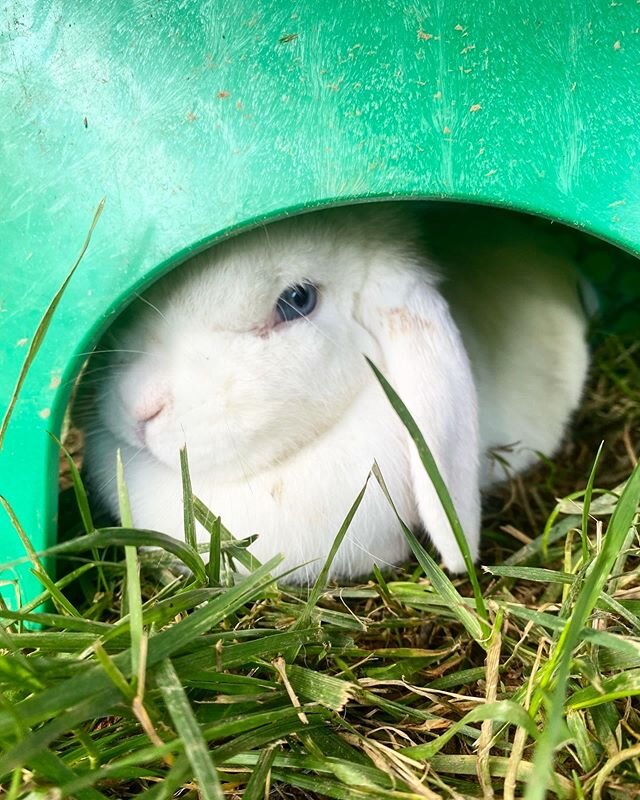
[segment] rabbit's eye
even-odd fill
[[[278,299],[276,306],[276,314],[281,322],[291,321],[306,316],[312,312],[317,304],[318,294],[317,288],[311,283],[306,282],[288,287],[282,293]]]

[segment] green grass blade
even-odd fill
[[[275,743],[266,747],[261,753],[248,781],[242,796],[242,800],[264,800],[264,798],[269,796],[269,789],[271,768],[279,746]]]
[[[62,577],[54,583],[59,590],[63,589],[85,573],[97,568],[98,565],[94,563],[86,563],[62,576]],[[26,613],[40,607],[48,600],[50,595],[47,591],[38,595],[28,602],[20,606],[21,613]]]
[[[128,703],[132,703],[135,696],[135,690],[130,686],[121,672],[100,643],[97,643],[93,648],[98,661],[111,681],[119,690]]]
[[[218,515],[212,522],[210,534],[209,559],[207,566],[209,582],[211,586],[216,586],[220,585],[221,566],[221,519]]]
[[[173,800],[178,792],[189,777],[190,771],[190,764],[186,755],[182,755],[174,764],[169,772],[161,782],[139,795],[139,800]]]
[[[41,775],[46,777],[53,785],[60,786],[76,778],[76,773],[72,770],[56,755],[48,749],[44,749],[30,760],[30,765],[31,769],[36,769]],[[106,796],[100,792],[92,788],[80,789],[76,794],[77,800],[106,800]]]
[[[293,735],[298,736],[302,733],[306,735],[315,726],[325,726],[327,718],[327,713],[320,713],[311,707],[303,705],[298,709],[294,709],[295,713],[287,720],[283,719],[281,722],[259,728],[248,733],[234,738],[216,747],[216,763],[222,765],[230,758],[244,751],[258,749],[279,739]],[[308,720],[308,724],[303,723],[300,718],[300,713],[304,714]]]
[[[128,615],[130,619],[131,653],[131,668],[133,680],[137,678],[140,666],[140,656],[142,647],[143,627],[142,600],[138,557],[136,546],[126,545],[125,549],[126,571],[126,595],[128,602]],[[119,448],[117,454],[117,486],[120,514],[123,526],[133,528],[133,522],[128,493],[124,478],[124,469]]]
[[[516,567],[499,565],[497,566],[484,566],[483,570],[488,573],[500,577],[504,577],[543,583],[547,584],[554,583],[572,585],[577,578],[573,575],[565,572],[552,570],[544,568],[530,567]]]
[[[29,762],[52,743],[85,721],[98,719],[107,715],[122,698],[117,688],[109,684],[105,689],[101,687],[99,691],[94,691],[88,686],[84,689],[82,699],[70,709],[60,708],[59,712],[65,712],[55,717],[48,723],[28,734],[15,746],[0,754],[0,780],[8,772]],[[39,698],[54,690],[50,689],[34,697]],[[15,708],[20,715],[20,705]]]
[[[20,562],[30,561],[32,565],[32,570],[36,578],[41,582],[47,593],[52,599],[58,609],[66,611],[71,616],[80,617],[79,613],[51,579],[41,563],[39,556],[35,551],[26,533],[22,527],[10,504],[4,497],[0,496],[0,502],[5,510],[27,553],[26,557],[20,560]]]
[[[110,630],[112,627],[106,624],[84,619],[80,617],[67,616],[59,614],[52,614],[44,612],[34,613],[27,613],[20,611],[14,611],[7,609],[0,609],[0,619],[34,622],[54,629],[60,631],[88,631],[95,632],[99,629],[104,630]],[[48,593],[40,595],[41,601],[48,599]],[[11,634],[23,636],[26,634]]]
[[[43,342],[53,316],[72,277],[89,247],[92,235],[104,208],[105,198],[103,198],[98,205],[95,212],[86,237],[76,261],[52,299],[37,327],[30,345],[11,397],[9,404],[0,425],[0,449],[2,449],[4,438],[19,394],[31,365],[35,358]]]
[[[308,775],[297,770],[284,770],[273,768],[272,773],[275,780],[298,788],[303,791],[302,797],[313,797],[313,793],[321,789],[323,797],[331,798],[333,800],[424,800],[424,791],[420,794],[401,792],[397,792],[393,790],[373,789],[369,785],[365,786],[346,785],[342,783],[324,776],[320,781],[316,775]]]
[[[619,652],[630,658],[640,659],[640,642],[636,640],[613,633],[584,626],[580,633],[580,640],[588,641],[598,646]],[[506,607],[510,615],[524,619],[535,623],[544,629],[559,632],[564,631],[567,622],[556,616],[545,612],[541,612],[518,605],[507,603]]]
[[[598,756],[587,726],[586,716],[578,711],[569,711],[567,714],[567,726],[573,741],[573,744],[576,749],[581,765],[585,772],[590,772],[596,765],[598,760]]]
[[[5,655],[0,655],[0,679],[3,685],[9,689],[14,688],[27,688],[32,691],[37,691],[42,690],[44,686],[33,671],[34,658],[26,661],[26,665],[20,662],[15,657],[9,657]]]
[[[74,494],[85,532],[90,533],[95,530],[88,499],[79,471],[71,455],[60,440],[53,434],[49,432],[49,435],[61,450],[68,465],[71,477]]]
[[[156,681],[176,729],[184,744],[185,750],[194,772],[195,777],[198,782],[198,794],[205,800],[224,800],[224,794],[206,742],[198,724],[191,706],[170,660],[165,658],[156,670]]]
[[[640,694],[640,668],[623,672],[610,678],[600,680],[597,686],[589,686],[574,693],[568,700],[569,707],[573,709],[583,709],[610,702],[618,699],[636,696]]]
[[[115,527],[113,528],[100,528],[95,532],[54,546],[37,554],[38,557],[65,555],[84,552],[98,548],[104,548],[114,546],[124,547],[128,546],[158,548],[165,550],[177,558],[203,582],[206,582],[206,572],[204,563],[197,552],[188,547],[182,542],[160,532],[141,529]],[[0,565],[0,570],[10,568],[26,562],[30,558],[24,557]]]
[[[445,732],[429,743],[402,749],[403,754],[415,759],[426,760],[428,761],[438,752],[466,725],[487,720],[513,725],[523,728],[533,739],[538,739],[538,731],[533,720],[523,707],[515,702],[508,700],[500,700],[492,703],[488,703],[473,709]]]
[[[523,565],[530,561],[540,557],[545,558],[544,550],[545,546],[545,536],[547,545],[556,543],[565,539],[569,531],[574,528],[580,523],[580,518],[576,515],[571,515],[553,524],[548,525],[549,529],[548,535],[541,536],[528,543],[515,553],[504,560],[504,565],[513,566]]]
[[[22,770],[17,769],[12,772],[11,782],[5,796],[5,800],[17,800],[21,788],[22,780]]]
[[[621,619],[625,620],[634,631],[636,635],[640,634],[640,620],[636,614],[626,608],[626,607],[603,591],[600,596],[598,604],[598,608],[604,608],[620,617]],[[616,571],[614,564],[614,572]]]
[[[422,463],[435,489],[453,532],[459,548],[462,554],[469,578],[472,585],[478,615],[483,619],[487,620],[487,614],[475,567],[464,532],[447,487],[440,473],[432,453],[418,426],[404,403],[374,363],[367,358],[367,361],[391,404],[407,430],[417,448]]]
[[[430,688],[448,690],[470,683],[474,683],[479,680],[483,679],[486,673],[485,666],[480,667],[474,667],[451,673],[443,677],[437,679],[430,683]]]
[[[337,712],[341,712],[350,700],[355,696],[357,687],[350,682],[313,670],[299,666],[295,665],[286,665],[286,674],[291,686],[296,694],[310,701],[316,702]]]
[[[290,652],[291,648],[295,650],[315,644],[326,646],[328,639],[319,627],[314,627],[307,630],[290,630],[256,637],[247,642],[225,643],[216,660],[212,662],[211,653],[207,651],[196,654],[192,653],[172,659],[175,667],[184,680],[188,680],[193,671],[203,669],[210,673],[210,680],[217,681],[221,676],[211,673],[213,663],[216,669],[237,669],[245,665],[263,661],[272,661],[284,652]]]
[[[475,776],[477,768],[477,755],[452,755],[436,754],[429,766],[437,772],[442,772],[458,776],[465,775]],[[553,782],[553,790],[558,798],[574,798],[573,783],[568,779],[554,772],[550,777]],[[489,761],[490,772],[495,777],[504,777],[510,765],[509,758],[498,756],[490,756]],[[518,765],[518,771],[517,780],[531,782],[534,771],[532,762],[521,760]]]
[[[313,610],[326,586],[331,565],[350,527],[352,521],[364,497],[371,474],[369,473],[362,488],[352,504],[333,542],[324,564],[312,588],[307,602],[295,625],[296,629],[307,627]]]
[[[382,475],[376,463],[372,472],[385,495],[399,522],[413,552],[424,572],[431,582],[436,593],[455,615],[473,638],[485,649],[490,631],[485,620],[475,615],[473,611],[467,604],[448,577],[422,546],[413,533],[399,516]]]
[[[194,510],[197,521],[212,535],[216,535],[215,527],[219,526],[220,536],[221,543],[237,543],[238,541],[222,523],[219,517],[212,513],[202,501],[196,496],[194,496]],[[244,567],[250,571],[257,569],[260,565],[260,561],[257,559],[245,548],[238,546],[234,550],[233,557]]]
[[[81,618],[81,614],[68,599],[62,593],[54,581],[51,579],[46,571],[32,570],[45,589],[46,594],[51,597],[57,609],[69,615],[77,618]]]
[[[526,791],[525,800],[544,800],[553,766],[555,749],[562,738],[564,726],[564,706],[573,650],[580,640],[580,633],[593,609],[631,527],[640,501],[640,462],[632,473],[610,519],[600,552],[592,564],[576,600],[573,612],[565,627],[556,647],[555,660],[557,664],[556,683],[544,732],[536,748],[533,763],[533,772]]]
[[[180,448],[180,461],[183,495],[184,529],[185,541],[188,546],[197,552],[196,524],[193,500],[193,494],[188,462],[188,457],[186,447]]]
[[[61,786],[63,797],[74,797],[78,790],[108,779],[118,774],[128,771],[132,768],[140,768],[147,764],[160,761],[163,757],[180,750],[181,743],[179,739],[175,739],[161,746],[153,747],[146,746],[135,748],[131,754],[126,757],[113,761],[98,769],[93,770]],[[176,759],[176,763],[186,764],[187,770],[189,766],[188,760],[181,758]],[[147,774],[152,773],[150,768]],[[136,796],[148,796],[145,794]]]
[[[88,497],[79,471],[72,456],[60,440],[53,434],[49,431],[49,435],[58,446],[62,452],[67,463],[72,481],[72,485],[77,507],[79,512],[85,533],[91,533],[95,531],[95,527],[90,508]],[[92,554],[96,567],[98,575],[98,580],[101,586],[106,587],[108,586],[100,560],[99,555],[95,549]]]
[[[582,553],[582,559],[584,564],[588,563],[589,555],[589,541],[588,537],[589,515],[593,493],[595,477],[605,442],[601,442],[596,455],[588,480],[584,495],[582,515],[581,535]]]

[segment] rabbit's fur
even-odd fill
[[[126,311],[110,334],[95,377],[97,416],[87,422],[85,462],[93,494],[117,516],[116,449],[121,448],[135,525],[184,536],[179,450],[186,442],[194,491],[237,537],[259,534],[251,550],[261,560],[283,552],[285,569],[301,566],[292,579],[304,582],[315,578],[345,517],[376,460],[401,518],[410,526],[425,528],[448,570],[462,571],[463,559],[442,508],[413,445],[364,358],[368,356],[386,376],[407,405],[428,442],[454,502],[474,557],[479,553],[480,486],[498,478],[485,454],[490,449],[518,442],[518,451],[507,456],[519,470],[535,460],[534,450],[553,452],[580,397],[587,366],[584,323],[571,266],[539,261],[534,253],[503,252],[476,264],[443,284],[454,312],[444,298],[438,271],[425,255],[414,216],[393,203],[311,213],[254,230],[214,246],[159,281]],[[332,577],[351,578],[406,559],[409,551],[398,520],[378,484],[372,480],[332,566]],[[310,316],[279,323],[273,311],[283,289],[307,281],[318,285],[319,303]]]

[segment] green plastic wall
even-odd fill
[[[107,202],[89,250],[66,293],[18,401],[0,456],[0,492],[11,504],[36,548],[52,543],[56,528],[56,451],[46,431],[58,432],[72,382],[86,353],[136,289],[219,236],[266,219],[322,205],[383,198],[434,198],[502,205],[570,223],[637,253],[640,247],[640,7],[635,0],[583,0],[579,2],[496,0],[371,1],[149,0],[13,0],[0,13],[0,416],[4,411],[40,317],[76,257],[100,198]],[[0,558],[5,561],[25,553],[9,521],[0,508]],[[627,300],[637,286],[637,272],[618,293]],[[30,595],[37,584],[26,577],[22,589]]]

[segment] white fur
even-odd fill
[[[586,333],[587,324],[580,300],[579,278],[573,264],[550,245],[542,248],[539,238],[523,226],[516,241],[470,246],[465,250],[466,260],[458,260],[448,267],[446,285],[442,287],[464,339],[473,368],[480,409],[480,433],[484,455],[481,466],[481,487],[487,487],[533,465],[541,454],[552,456],[563,439],[568,423],[581,398],[589,363]],[[493,458],[491,451],[497,451],[498,458]]]
[[[504,292],[504,313],[496,330],[488,329],[472,300],[482,287],[461,293],[456,314],[471,354],[479,390],[482,443],[479,438],[476,391],[466,350],[439,287],[434,268],[420,252],[417,232],[407,216],[391,204],[318,212],[257,229],[210,249],[159,282],[124,314],[112,333],[112,352],[97,382],[97,418],[88,424],[85,460],[93,492],[116,516],[115,461],[117,447],[122,449],[135,525],[184,536],[178,448],[187,444],[194,491],[236,536],[260,535],[251,550],[261,560],[283,552],[285,570],[305,564],[294,576],[297,581],[313,580],[375,459],[379,464],[399,513],[410,526],[424,526],[449,570],[460,571],[464,563],[434,490],[403,427],[363,358],[364,353],[378,365],[409,407],[432,450],[455,503],[474,557],[478,553],[480,453],[487,447],[516,441],[550,452],[557,444],[583,384],[572,377],[565,399],[542,411],[537,399],[561,383],[565,364],[557,359],[568,330],[567,348],[582,351],[582,327],[559,300],[557,315],[543,313],[545,332],[538,330],[549,292],[515,326],[512,312],[523,290],[530,296],[530,281]],[[372,480],[332,568],[332,577],[349,578],[404,559],[409,551],[397,520],[376,482]],[[308,279],[319,286],[319,304],[310,317],[274,326],[274,306],[284,288]],[[500,272],[493,274],[482,297],[505,289]],[[539,335],[544,346],[534,355],[526,340]],[[532,460],[527,454],[515,466],[520,469]],[[528,390],[535,382],[534,402],[528,403]]]

